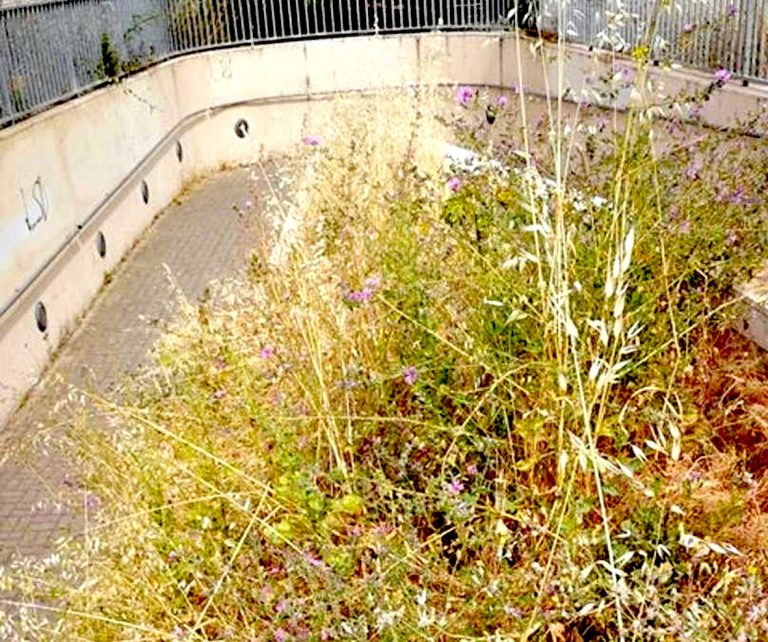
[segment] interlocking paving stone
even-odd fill
[[[57,450],[35,446],[22,456],[13,450],[13,444],[35,441],[48,434],[55,440],[56,428],[65,425],[72,411],[63,401],[73,386],[106,395],[127,375],[147,363],[150,350],[160,335],[163,323],[171,319],[178,302],[178,288],[189,301],[199,300],[211,281],[235,274],[245,263],[249,249],[255,241],[257,225],[251,225],[235,209],[264,188],[264,171],[241,168],[221,172],[198,182],[160,215],[116,270],[37,387],[0,433],[2,452],[10,453],[0,465],[0,565],[7,563],[13,555],[34,556],[46,555],[56,537],[80,531],[80,511],[71,505],[72,491],[77,489],[77,473]],[[257,206],[247,216],[256,216]]]

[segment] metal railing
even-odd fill
[[[736,76],[749,80],[768,80],[768,0],[673,0],[665,3],[650,0],[539,0],[541,4],[541,25],[543,30],[559,31],[566,39],[589,44],[596,47],[628,51],[637,44],[647,41],[648,26],[652,26],[655,36],[650,44],[653,57],[658,60],[672,60],[688,66],[711,69],[726,69]]]
[[[434,30],[482,30],[500,27],[514,0],[51,0],[0,9],[0,127],[115,78],[173,55],[216,47],[304,38]]]
[[[643,41],[658,0],[47,0],[0,8],[0,128],[115,78],[173,55],[216,47],[304,38],[434,30],[481,30],[505,28],[511,24],[530,29],[534,25],[574,42],[626,51]],[[747,79],[768,79],[768,0],[673,0],[660,16],[652,48],[655,58],[670,58],[695,67],[724,68]]]

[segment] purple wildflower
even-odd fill
[[[287,610],[289,605],[287,600],[286,599],[283,599],[279,600],[275,607],[275,611],[277,614],[281,614]]]
[[[307,562],[312,566],[316,568],[324,568],[324,562],[317,556],[312,553],[307,553],[306,558]]]
[[[281,628],[277,628],[274,633],[274,637],[276,642],[286,642],[290,637],[287,631]]]
[[[248,210],[252,209],[253,207],[253,201],[250,199],[248,199],[244,201],[243,205],[243,209]]]
[[[316,134],[312,134],[305,137],[304,139],[304,143],[309,146],[317,147],[322,145],[323,140],[321,136]]]
[[[271,346],[267,345],[262,348],[259,353],[261,358],[267,360],[271,359],[275,354],[275,348]]]
[[[459,495],[463,491],[465,487],[463,481],[462,483],[459,479],[455,479],[445,484],[445,489],[449,494],[454,495]]]
[[[681,234],[686,235],[690,233],[691,229],[691,225],[690,221],[686,219],[682,221],[679,225],[678,230]]]
[[[450,191],[455,193],[459,191],[462,186],[462,180],[458,177],[455,176],[448,180],[447,185]]]
[[[473,476],[477,475],[479,471],[478,467],[474,464],[471,464],[466,467],[466,471],[469,476]]]
[[[738,8],[736,4],[734,3],[730,3],[726,9],[726,16],[730,18],[731,18],[735,17],[738,13]]]
[[[509,102],[508,98],[504,95],[499,95],[496,101],[496,106],[500,109],[504,109],[508,106]]]
[[[85,507],[90,511],[94,511],[100,506],[101,502],[98,496],[92,493],[87,493],[85,499]]]
[[[381,278],[377,276],[373,276],[366,280],[365,283],[366,288],[373,290],[378,289],[381,285]]]
[[[691,470],[688,474],[688,476],[689,480],[694,481],[699,481],[702,477],[703,476],[701,472],[696,470]]]
[[[748,202],[748,199],[746,195],[746,191],[743,186],[738,188],[728,196],[728,201],[735,204],[744,204]]]
[[[697,180],[700,176],[699,172],[700,168],[698,164],[694,163],[689,166],[685,171],[685,175],[689,180],[693,181]]]
[[[413,366],[409,366],[404,369],[403,374],[403,378],[406,384],[410,385],[414,385],[418,377],[418,373],[417,369]]]
[[[726,69],[722,68],[715,72],[715,77],[717,82],[721,84],[725,84],[731,80],[732,76],[731,72]]]
[[[369,287],[366,287],[361,290],[349,292],[346,296],[346,300],[352,303],[362,303],[370,301],[374,294],[374,290]]]
[[[389,535],[395,531],[394,526],[387,522],[383,522],[375,526],[373,530],[374,534],[385,537]]]
[[[687,22],[683,24],[682,29],[683,33],[692,33],[695,29],[696,28],[695,24],[688,22]]]
[[[475,94],[473,89],[466,86],[462,86],[457,89],[456,96],[456,100],[460,105],[464,107],[468,107],[474,97]]]

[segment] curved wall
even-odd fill
[[[557,65],[511,35],[463,33],[354,38],[287,43],[198,53],[168,61],[123,82],[69,102],[0,133],[0,423],[44,369],[56,347],[90,303],[109,272],[152,220],[180,191],[185,182],[224,163],[245,163],[265,154],[287,151],[326,113],[324,99],[338,92],[413,86],[423,82],[512,88],[522,85],[535,94],[557,87]],[[765,94],[756,89],[739,87],[717,96],[707,104],[704,116],[712,125],[727,126],[735,115],[761,107]],[[566,65],[566,83],[578,90],[591,75],[611,62],[573,46]],[[657,72],[664,75],[668,93],[688,84],[700,87],[710,79],[694,72]],[[46,306],[47,330],[39,331],[34,311],[40,301]],[[235,123],[242,118],[249,123],[248,135],[242,138],[235,135]],[[99,231],[105,236],[107,252],[103,259],[96,250]],[[142,182],[147,183],[148,203],[143,199]],[[182,148],[182,161],[177,156],[177,142]]]

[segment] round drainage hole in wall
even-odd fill
[[[249,125],[246,120],[241,118],[236,123],[234,128],[236,135],[240,138],[244,138],[248,135],[249,131]]]
[[[36,323],[38,330],[42,333],[46,332],[48,325],[47,311],[45,306],[42,302],[38,302],[35,307],[35,317]]]
[[[103,232],[99,231],[96,236],[95,243],[96,241],[96,250],[99,256],[103,259],[106,255],[107,249],[105,236]]]

